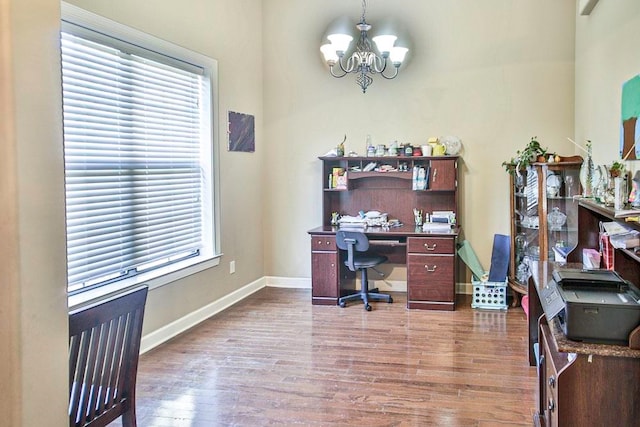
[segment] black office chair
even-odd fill
[[[339,303],[340,307],[345,307],[348,301],[357,300],[362,300],[367,311],[371,311],[371,306],[368,301],[385,301],[392,304],[393,301],[390,295],[379,293],[377,289],[368,290],[368,282],[367,269],[386,262],[388,258],[382,255],[366,252],[369,248],[369,242],[367,237],[363,232],[342,231],[338,231],[336,235],[336,240],[338,248],[347,251],[347,258],[344,264],[352,271],[361,270],[361,289],[359,292],[339,298]]]

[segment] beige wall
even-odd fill
[[[619,145],[621,110],[621,89],[624,82],[640,73],[640,57],[637,53],[638,33],[640,26],[640,3],[636,0],[600,0],[589,16],[577,16],[576,21],[576,63],[575,132],[576,140],[582,143],[587,139],[592,140],[594,161],[598,164],[609,164],[619,158]],[[626,163],[629,169],[638,170],[638,161],[631,161]]]
[[[265,133],[267,145],[267,226],[265,232],[266,275],[297,277],[310,277],[309,239],[306,231],[321,224],[321,166],[317,156],[324,154],[347,135],[346,149],[363,153],[366,134],[371,134],[374,144],[394,141],[421,144],[430,136],[456,135],[462,139],[464,148],[460,179],[460,212],[464,233],[488,269],[494,233],[509,234],[509,204],[507,175],[500,164],[529,142],[531,136],[538,136],[542,144],[560,153],[573,154],[573,149],[565,137],[573,135],[574,59],[574,3],[569,1],[543,0],[512,1],[426,0],[369,1],[367,17],[373,26],[381,16],[390,15],[402,22],[413,39],[412,60],[395,81],[376,79],[366,94],[362,94],[351,75],[339,80],[332,78],[321,60],[319,45],[326,26],[338,15],[345,14],[355,19],[360,18],[360,2],[339,0],[304,2],[293,0],[270,0],[264,10]]]
[[[2,60],[1,76],[2,132],[0,170],[0,192],[3,212],[0,228],[0,273],[2,280],[0,295],[0,318],[2,333],[0,379],[0,412],[9,416],[0,423],[18,426],[66,425],[69,421],[65,410],[68,400],[68,344],[66,298],[66,276],[64,242],[64,207],[59,56],[59,3],[49,0],[2,0],[0,4],[2,42],[0,49]]]

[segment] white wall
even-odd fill
[[[637,53],[638,41],[638,29],[640,25],[640,3],[636,0],[600,0],[589,16],[576,16],[576,63],[575,132],[576,140],[582,143],[589,138],[593,144],[593,157],[596,164],[610,164],[619,158],[619,144],[621,117],[621,89],[624,82],[640,73],[640,57]],[[638,169],[638,161],[629,161],[626,166],[631,170]]]
[[[357,20],[361,15],[360,1],[326,0],[319,2],[302,2],[294,0],[270,0],[264,10],[265,135],[267,144],[267,226],[265,238],[266,275],[298,277],[310,277],[309,238],[305,231],[321,224],[321,166],[318,158],[347,136],[346,149],[363,153],[366,134],[371,134],[374,144],[394,141],[422,144],[431,136],[456,135],[462,139],[464,148],[460,179],[461,220],[465,238],[469,240],[485,266],[489,267],[493,234],[509,234],[508,176],[501,166],[502,161],[508,160],[534,136],[550,149],[566,155],[573,155],[573,148],[565,137],[573,135],[574,59],[574,3],[569,1],[541,0],[486,0],[481,2],[465,0],[425,0],[369,1],[367,20],[374,26],[381,17],[389,15],[400,21],[413,40],[411,61],[396,80],[386,81],[377,78],[364,95],[351,76],[335,80],[322,62],[319,47],[326,27],[335,17],[345,14]]]

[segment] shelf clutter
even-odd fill
[[[409,157],[455,155],[459,155],[462,149],[462,143],[460,138],[451,135],[439,137],[430,137],[425,144],[418,145],[407,143],[390,142],[388,147],[384,144],[373,145],[370,134],[366,136],[365,157],[393,157],[398,156]],[[323,157],[344,157],[346,152],[345,147],[347,136],[345,135],[343,141],[324,155]],[[345,156],[350,157],[359,157],[356,151],[351,151]]]

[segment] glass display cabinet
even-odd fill
[[[518,304],[521,296],[527,292],[527,281],[530,275],[529,268],[529,261],[544,261],[548,260],[565,261],[568,254],[576,247],[578,240],[578,199],[581,195],[580,170],[583,158],[576,156],[569,160],[553,163],[534,163],[525,169],[510,171],[511,244],[509,275],[508,279],[509,285],[514,291],[514,306]]]

